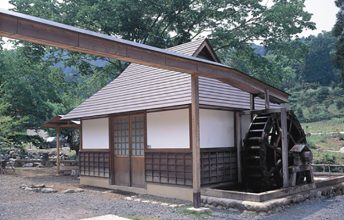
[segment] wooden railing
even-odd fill
[[[332,173],[330,174],[337,173],[344,173],[344,165],[332,164],[312,164],[313,170],[316,173]]]

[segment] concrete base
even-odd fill
[[[188,201],[193,201],[193,192],[192,188],[188,187],[177,186],[171,185],[155,184],[151,183],[147,183],[147,193],[153,195],[157,196],[170,198],[183,200]]]
[[[207,207],[228,208],[235,208],[235,209],[252,211],[261,212],[269,212],[279,207],[287,205],[291,203],[296,203],[301,202],[307,199],[317,198],[323,196],[327,196],[344,195],[344,177],[335,177],[329,179],[320,181],[315,183],[315,188],[310,188],[299,186],[299,188],[295,187],[284,189],[280,191],[273,192],[277,194],[271,194],[269,199],[262,201],[254,201],[257,199],[252,196],[253,200],[245,200],[235,199],[228,197],[216,197],[217,193],[213,194],[216,196],[202,196],[202,204]],[[290,190],[286,196],[287,190]],[[252,198],[250,197],[244,197],[247,198]]]
[[[159,184],[147,183],[145,188],[140,188],[124,186],[115,185],[111,185],[109,178],[90,177],[82,176],[80,178],[80,184],[85,185],[98,187],[121,191],[130,192],[138,194],[148,194],[157,196],[170,198],[183,200],[188,201],[193,201],[193,193],[192,188],[179,186]]]
[[[110,180],[106,178],[92,177],[81,176],[80,179],[80,184],[85,185],[98,187],[103,188],[111,189],[121,191],[130,192],[138,194],[146,194],[147,192],[148,191],[144,188],[140,188],[124,186],[114,185],[110,185]]]

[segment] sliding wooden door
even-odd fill
[[[114,117],[112,121],[113,129],[113,135],[114,165],[113,169],[114,175],[114,184],[117,185],[129,186],[138,187],[145,187],[144,162],[145,129],[145,114],[133,114],[130,115]]]

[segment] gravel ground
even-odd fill
[[[0,220],[19,220],[23,219],[27,220],[32,219],[38,220],[47,219],[78,219],[110,214],[136,219],[205,219],[277,219],[281,220],[286,219],[343,219],[344,209],[344,196],[324,199],[313,200],[287,207],[276,213],[268,215],[258,215],[254,213],[244,212],[240,212],[236,210],[221,210],[215,209],[210,216],[206,215],[196,216],[187,212],[185,207],[171,207],[166,204],[178,205],[180,204],[191,205],[186,204],[181,201],[166,199],[150,196],[114,193],[104,189],[84,187],[84,192],[65,194],[61,193],[61,190],[80,187],[77,179],[70,177],[58,177],[50,175],[13,176],[7,175],[0,175]],[[19,188],[23,184],[43,184],[51,186],[60,192],[48,194],[26,191]]]

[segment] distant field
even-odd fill
[[[344,117],[342,118],[336,118],[329,120],[315,122],[309,123],[302,123],[302,126],[306,133],[321,133],[340,132],[344,132]]]
[[[310,123],[302,123],[302,126],[306,133],[311,133],[312,135],[306,138],[308,142],[312,148],[314,160],[314,163],[344,164],[344,153],[339,152],[340,149],[344,147],[344,134],[339,134],[339,132],[344,132],[344,118],[336,118],[334,119]]]

